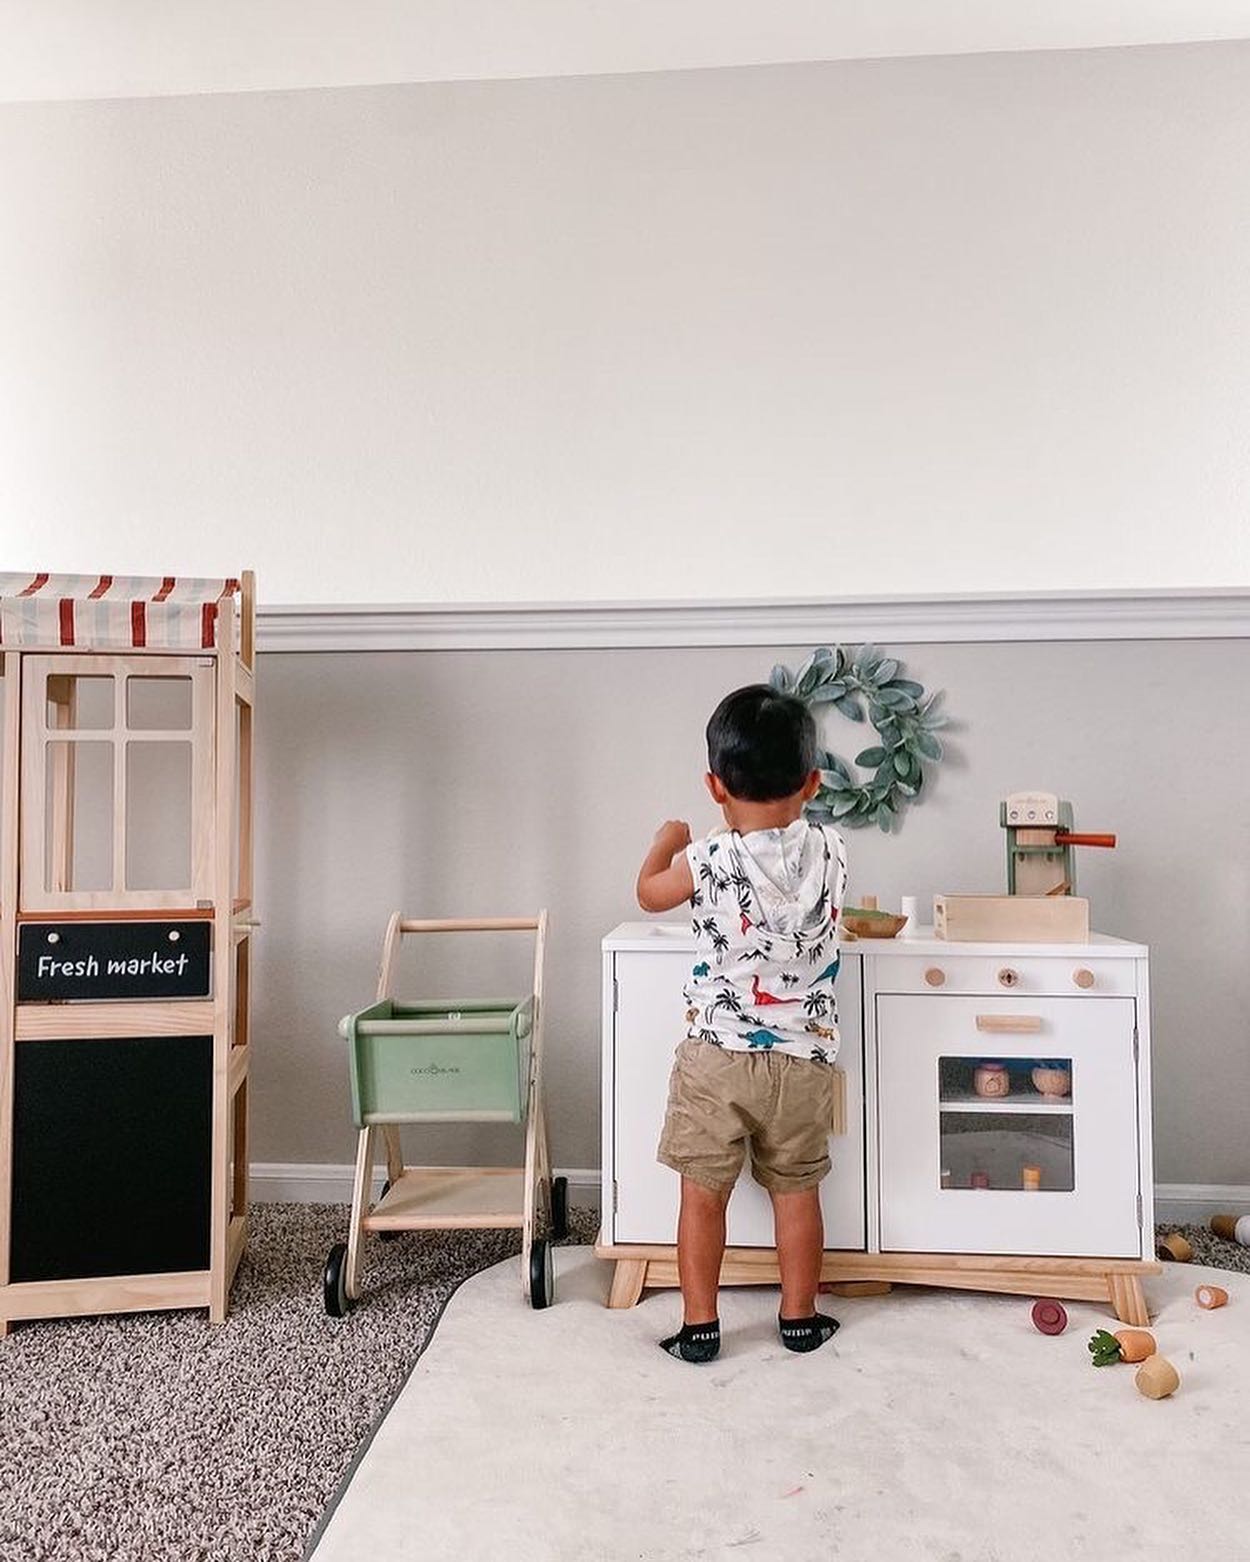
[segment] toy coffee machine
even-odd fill
[[[1012,794],[1000,804],[1000,823],[1007,831],[1007,894],[1027,896],[1073,896],[1076,880],[1074,847],[1115,848],[1116,835],[1074,832],[1072,804],[1049,793],[1025,792]]]
[[[1116,835],[1074,832],[1071,804],[1047,793],[1027,792],[1010,795],[1000,806],[1000,822],[1007,833],[1007,895],[937,895],[934,900],[934,936],[953,941],[1000,941],[1082,943],[1089,939],[1089,902],[1076,896],[1074,847],[1116,847]]]

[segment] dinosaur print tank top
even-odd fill
[[[839,1037],[835,984],[839,963],[837,918],[845,897],[847,874],[845,845],[838,831],[800,818],[784,828],[750,832],[722,831],[693,843],[685,850],[695,885],[691,899],[692,923],[698,947],[685,991],[688,1037],[733,1050],[778,1050],[830,1065],[836,1058]]]

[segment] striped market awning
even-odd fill
[[[134,649],[207,650],[215,648],[220,604],[239,592],[239,581],[231,578],[147,577],[132,576],[0,573],[0,648],[52,650],[130,650]]]

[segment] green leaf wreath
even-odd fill
[[[947,718],[937,710],[943,691],[927,694],[921,684],[900,676],[901,663],[872,644],[816,648],[795,674],[780,663],[773,668],[769,681],[774,688],[802,699],[819,719],[822,707],[832,706],[853,721],[864,722],[866,714],[881,741],[857,754],[854,764],[874,770],[871,780],[860,781],[837,755],[823,750],[819,759],[822,772],[822,787],[806,807],[807,816],[855,828],[874,822],[886,833],[898,823],[908,802],[919,797],[925,782],[925,765],[940,762],[944,750],[935,732],[947,724]]]

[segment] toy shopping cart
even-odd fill
[[[359,1296],[361,1234],[373,1231],[384,1239],[406,1230],[520,1228],[522,1233],[521,1277],[523,1292],[535,1308],[549,1307],[554,1297],[551,1244],[567,1234],[567,1181],[552,1177],[541,1088],[543,1013],[542,991],[547,912],[532,918],[408,920],[395,912],[386,931],[376,1003],[341,1020],[339,1030],[348,1042],[354,1117],[360,1129],[348,1241],[331,1247],[324,1272],[324,1302],[331,1316],[345,1317]],[[485,1000],[399,1002],[392,993],[394,969],[402,937],[413,934],[503,931],[533,931],[535,952],[532,993],[517,1001]],[[449,1121],[525,1123],[525,1162],[523,1168],[405,1167],[398,1125]],[[384,1138],[387,1177],[378,1202],[369,1208],[376,1136]]]

